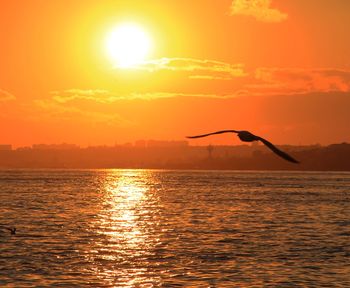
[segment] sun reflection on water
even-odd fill
[[[159,241],[159,234],[156,229],[159,221],[157,217],[160,204],[154,189],[152,189],[154,181],[152,174],[148,171],[138,170],[116,170],[107,174],[103,182],[103,200],[100,212],[97,218],[94,226],[99,236],[98,239],[103,239],[103,241],[99,240],[95,244],[95,256],[94,260],[99,268],[99,276],[111,283],[118,284],[116,287],[133,287],[138,283],[155,283],[159,282],[156,275],[152,275],[145,270],[143,265],[152,255],[155,247]]]

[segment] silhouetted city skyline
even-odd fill
[[[270,151],[266,146],[255,143],[251,145],[235,145],[231,146],[217,145],[198,146],[189,145],[188,141],[172,141],[140,140],[133,143],[127,143],[111,146],[100,146],[80,147],[74,144],[34,144],[30,147],[19,147],[13,150],[10,144],[0,145],[0,168],[55,168],[59,169],[64,168],[74,169],[115,168],[166,169],[213,169],[244,170],[331,170],[350,171],[350,144],[346,143],[327,145],[329,146],[313,145],[303,146],[281,145],[279,147],[296,157],[301,163],[297,165],[285,161]]]

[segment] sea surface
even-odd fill
[[[122,170],[0,170],[0,225],[8,227],[17,227],[16,236],[4,229],[0,231],[0,287],[350,287],[350,173],[318,172],[267,172],[209,171]]]

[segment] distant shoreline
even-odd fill
[[[179,170],[231,170],[256,171],[350,171],[350,144],[345,143],[326,146],[293,146],[285,145],[279,146],[299,160],[300,164],[290,163],[281,159],[272,153],[262,145],[215,146],[211,145],[207,146],[175,146],[158,147],[118,146],[110,147],[106,146],[98,147],[63,149],[58,148],[52,149],[34,149],[0,150],[0,169],[156,169]]]

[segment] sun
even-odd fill
[[[107,35],[106,42],[106,46],[108,54],[116,66],[122,68],[130,68],[140,63],[145,60],[150,51],[151,47],[151,40],[147,33],[139,26],[133,23],[125,23],[116,27]]]

